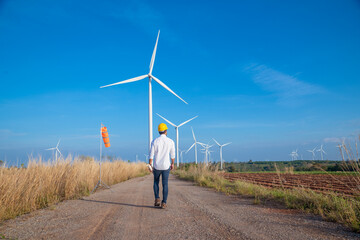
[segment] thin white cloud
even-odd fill
[[[0,129],[0,137],[7,137],[22,136],[26,135],[26,133],[21,133],[15,132],[9,129]]]
[[[202,125],[199,127],[202,128],[217,129],[217,128],[221,129],[228,128],[272,128],[282,126],[290,126],[294,124],[292,123],[286,123],[282,122],[276,123],[265,123],[257,122],[259,123],[253,122],[239,122],[233,121],[235,122],[228,122],[214,123],[210,123]]]
[[[325,138],[322,140],[326,143],[341,143],[345,140],[344,136],[343,138],[333,137],[327,137],[329,138]]]
[[[273,93],[282,99],[294,98],[321,93],[325,90],[319,86],[301,81],[297,78],[273,69],[265,65],[255,64],[251,64],[245,68],[245,71],[251,74],[252,80],[258,85],[265,90]]]

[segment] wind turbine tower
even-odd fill
[[[219,143],[213,138],[213,139],[218,146],[219,146],[220,150],[220,164],[221,162],[220,168],[222,171],[223,167],[223,162],[222,153],[222,149],[223,147],[228,145],[232,143],[230,142],[222,145]]]
[[[170,124],[175,127],[176,133],[176,153],[177,167],[179,167],[179,130],[178,132],[179,127],[180,127],[194,119],[198,117],[199,116],[196,116],[178,125],[176,125],[171,122],[165,118],[158,114],[156,114]]]
[[[184,150],[181,150],[180,153],[180,157],[182,165],[184,163],[183,158],[183,153],[187,151]]]
[[[151,59],[149,67],[149,72],[148,74],[129,79],[115,83],[99,87],[102,88],[109,87],[111,86],[128,83],[138,81],[147,78],[149,79],[148,85],[149,83],[149,98],[148,102],[149,114],[149,144],[148,142],[149,149],[149,153],[150,151],[151,144],[153,137],[153,128],[152,107],[152,80],[156,81],[159,84],[174,95],[187,104],[187,102],[185,101],[161,81],[157,78],[152,75],[153,68],[155,60],[156,53],[160,30],[159,30],[156,42]]]
[[[209,161],[208,156],[210,155],[210,151],[209,150],[213,145],[204,144],[199,142],[199,144],[201,144],[204,148],[205,149],[201,149],[204,151],[205,155],[205,163],[207,166]]]

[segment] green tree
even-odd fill
[[[227,168],[228,170],[228,172],[235,172],[236,170],[234,166],[231,166]]]

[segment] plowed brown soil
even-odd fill
[[[360,192],[360,181],[359,177],[354,176],[342,175],[318,174],[288,174],[266,173],[221,173],[225,178],[231,181],[237,180],[241,180],[269,187],[297,188],[307,188],[311,189],[315,191],[330,192],[334,192],[349,196],[358,195]]]

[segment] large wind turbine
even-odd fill
[[[61,139],[60,138],[56,146],[56,147],[51,148],[47,149],[44,150],[55,150],[55,158],[57,162],[58,157],[57,153],[58,154],[59,152],[60,156],[62,155],[58,147]]]
[[[179,167],[179,133],[178,131],[179,127],[180,127],[194,119],[198,117],[199,116],[196,116],[178,125],[176,125],[171,122],[165,118],[158,114],[156,114],[170,124],[175,127],[176,133],[176,153],[177,163],[177,167]]]
[[[307,151],[312,153],[313,160],[315,160],[315,156],[316,146],[315,148],[311,150],[307,150]]]
[[[228,145],[232,143],[230,142],[222,145],[220,144],[213,138],[213,139],[218,146],[219,146],[220,150],[220,161],[221,163],[220,168],[222,171],[223,167],[223,162],[222,153],[222,149],[223,147]]]
[[[196,140],[194,132],[192,127],[191,127],[194,140],[194,142],[192,146],[186,151],[186,153],[194,147],[195,147],[195,164],[197,164],[197,148],[196,144],[200,144],[200,143],[196,141],[198,140]]]
[[[149,82],[149,132],[149,149],[150,151],[150,147],[153,137],[152,126],[152,80],[154,80],[163,87],[181,100],[185,103],[187,104],[187,102],[185,101],[161,81],[152,75],[153,65],[154,67],[155,58],[157,47],[160,31],[161,30],[159,30],[155,46],[153,52],[149,67],[149,72],[148,74],[133,78],[115,83],[99,87],[102,88],[116,85],[123,84],[138,81],[144,79],[148,76]]]

